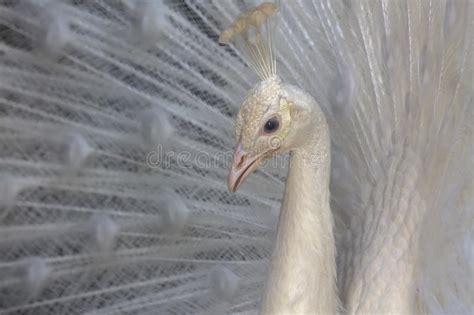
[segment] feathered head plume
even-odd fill
[[[241,14],[232,25],[222,32],[219,38],[219,42],[223,44],[228,44],[233,40],[238,48],[243,50],[249,56],[250,65],[261,79],[264,80],[276,75],[276,61],[273,53],[272,44],[272,39],[273,17],[279,9],[275,3],[263,3],[258,6],[251,9]]]

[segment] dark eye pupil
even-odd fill
[[[277,130],[279,126],[279,122],[277,118],[271,118],[265,123],[264,127],[264,131],[268,133],[273,132]]]

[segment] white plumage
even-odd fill
[[[171,314],[254,313],[259,307],[272,251],[286,172],[285,157],[251,175],[236,194],[228,193],[226,180],[234,142],[234,118],[248,90],[258,82],[241,50],[218,44],[218,35],[244,10],[254,4],[243,1],[93,1],[25,0],[0,3],[0,314]],[[474,129],[473,53],[474,49],[474,4],[468,0],[432,1],[305,1],[282,1],[273,31],[278,76],[287,83],[300,87],[318,102],[328,121],[331,138],[331,207],[335,222],[337,285],[343,309],[362,314],[390,301],[414,299],[413,311],[437,314],[468,314],[473,312],[474,280]],[[392,296],[393,292],[403,292],[408,296]]]

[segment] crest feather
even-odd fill
[[[249,63],[252,68],[263,81],[276,75],[276,62],[273,51],[272,43],[273,17],[278,12],[278,6],[273,3],[263,3],[258,6],[251,9],[243,13],[226,29],[220,34],[219,41],[222,44],[228,44],[233,41],[237,48],[245,52],[249,59]]]

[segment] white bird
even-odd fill
[[[93,1],[26,0],[0,3],[0,225],[0,314],[145,314],[274,313],[441,314],[469,314],[474,312],[474,170],[474,90],[473,85],[474,2],[466,0],[430,1],[286,1],[277,5],[224,1]]]

